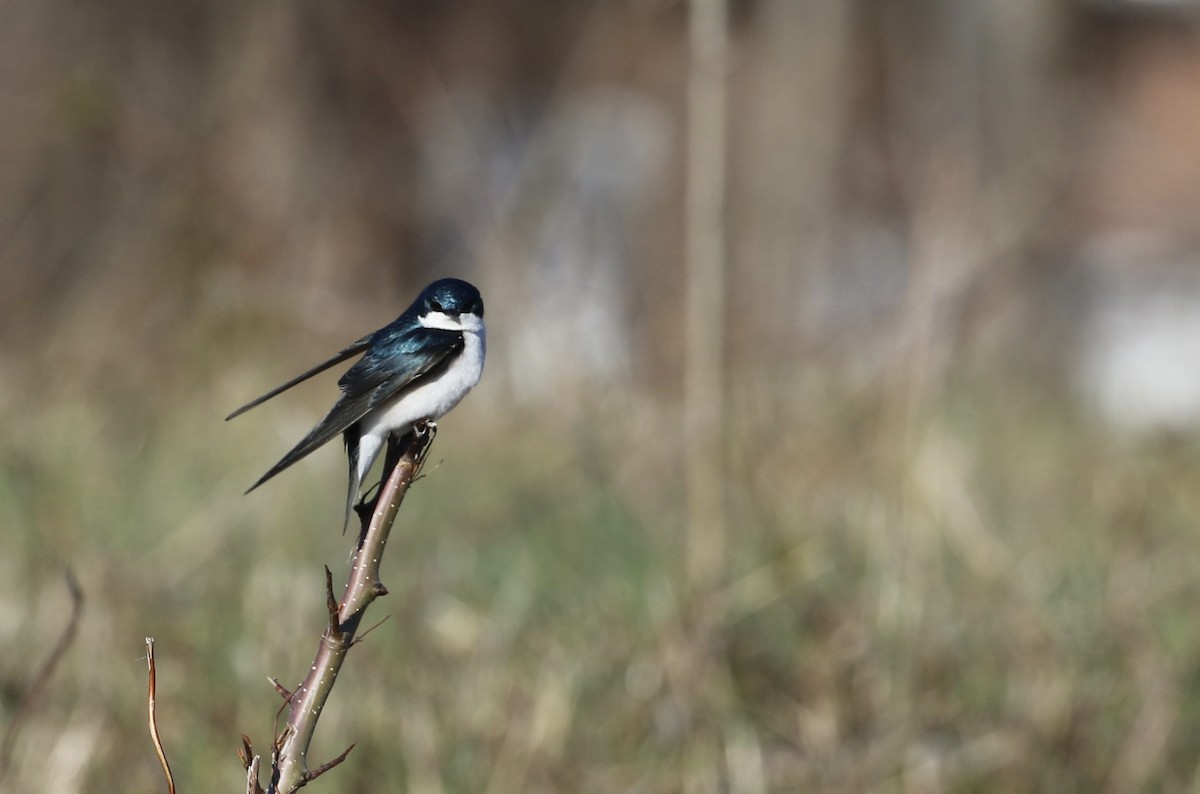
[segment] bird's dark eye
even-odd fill
[[[442,312],[443,308],[442,304],[436,299],[431,299],[430,304],[431,310],[438,312]]]

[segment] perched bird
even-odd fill
[[[248,493],[341,433],[349,457],[349,485],[344,527],[366,476],[389,436],[402,437],[419,419],[438,419],[454,407],[478,383],[483,369],[486,347],[483,300],[477,288],[462,279],[446,278],[431,283],[395,321],[347,346],[339,353],[229,414],[227,421],[311,377],[358,354],[365,353],[338,381],[342,394],[323,419],[303,439],[248,489]]]

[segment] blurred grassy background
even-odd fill
[[[478,282],[488,302],[489,361],[483,384],[444,422],[425,476],[406,501],[383,573],[391,593],[367,617],[390,617],[354,651],[317,731],[316,759],[358,742],[347,763],[313,786],[341,792],[1200,791],[1200,496],[1191,359],[1139,352],[1134,375],[1109,354],[1144,320],[1190,355],[1194,329],[1163,323],[1193,314],[1200,183],[1200,50],[1189,4],[1115,2],[732,0],[728,26],[728,265],[721,430],[724,549],[713,581],[689,579],[683,403],[688,5],[680,0],[630,0],[357,4],[16,0],[0,11],[0,550],[0,720],[7,725],[68,615],[63,567],[76,570],[88,598],[78,639],[21,729],[0,792],[153,791],[162,787],[144,725],[144,635],[158,639],[159,721],[183,791],[239,791],[238,734],[266,748],[278,699],[264,679],[300,680],[323,624],[322,564],[344,578],[350,540],[338,535],[345,464],[334,444],[247,498],[241,494],[333,401],[330,376],[225,425],[226,412],[393,317],[429,278],[455,274]]]

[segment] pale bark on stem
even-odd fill
[[[407,490],[419,473],[432,442],[436,427],[428,422],[424,429],[407,437],[410,441],[397,458],[390,447],[384,469],[386,478],[372,506],[369,520],[361,532],[341,601],[334,602],[327,570],[327,592],[329,603],[329,620],[308,675],[291,696],[285,728],[276,740],[277,751],[268,794],[282,794],[295,791],[345,757],[346,752],[332,762],[310,771],[307,762],[307,753],[320,715],[355,636],[364,612],[374,599],[388,592],[379,577],[380,564],[389,534]]]

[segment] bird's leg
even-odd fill
[[[378,488],[378,486],[373,486],[353,507],[355,514],[359,517],[361,526],[359,536],[360,542],[365,535],[369,520],[374,511],[375,506],[378,499],[378,493],[368,501],[367,495]]]
[[[378,496],[378,489],[382,486],[382,481],[375,483],[368,487],[354,507],[355,512],[362,518],[364,511],[368,512],[373,509]]]

